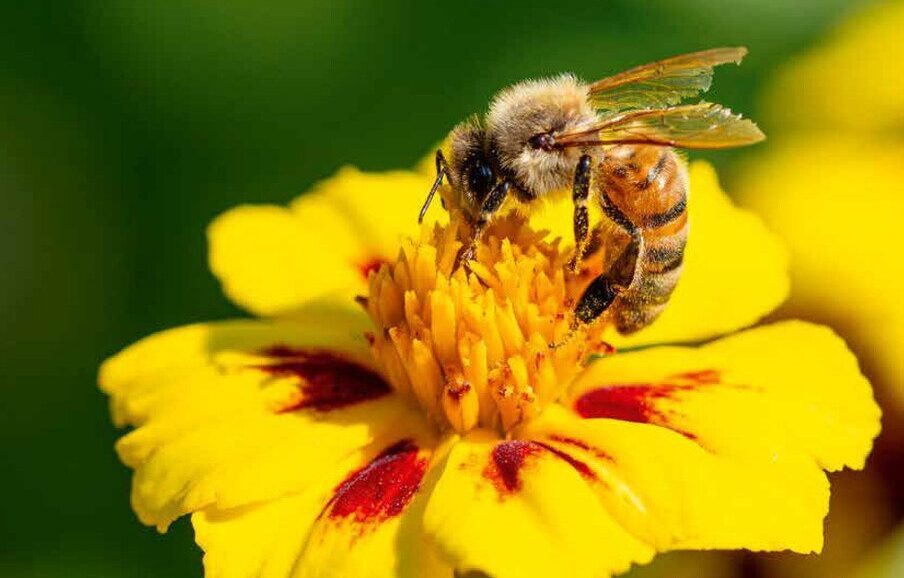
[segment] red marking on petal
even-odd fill
[[[281,345],[275,345],[262,351],[262,354],[278,359],[277,363],[255,366],[255,368],[275,376],[284,377],[295,377],[299,379],[299,399],[279,409],[278,414],[307,408],[319,411],[329,411],[362,402],[377,399],[390,393],[391,389],[381,376],[369,369],[329,351],[299,349]]]
[[[652,423],[665,426],[667,419],[666,413],[657,407],[656,402],[662,399],[673,399],[677,393],[720,383],[721,375],[717,370],[708,369],[677,374],[670,378],[685,383],[629,384],[605,386],[585,392],[574,403],[574,410],[584,418],[608,418],[641,423]],[[693,437],[692,433],[686,436]]]
[[[718,370],[711,369],[703,370],[676,374],[671,377],[682,380],[690,381],[697,385],[711,385],[720,383],[721,379],[721,374]]]
[[[548,452],[562,460],[574,469],[584,478],[590,480],[597,480],[597,475],[589,465],[566,452],[550,445],[539,441],[514,440],[499,442],[492,450],[490,459],[483,471],[483,476],[492,482],[501,498],[521,490],[522,485],[521,472],[532,457],[544,451]]]
[[[379,257],[374,257],[358,264],[357,267],[364,280],[368,280],[370,273],[377,273],[383,265],[389,263],[387,260]]]
[[[618,385],[602,387],[585,392],[575,402],[574,407],[578,414],[585,418],[608,418],[641,423],[653,423],[664,420],[665,416],[654,404],[655,400],[672,397],[676,391],[689,389],[693,386],[646,384]]]
[[[492,449],[490,461],[484,469],[483,476],[493,483],[500,495],[508,494],[521,489],[521,481],[520,472],[529,457],[539,453],[542,447],[530,441],[518,440],[500,442]]]
[[[304,356],[308,353],[307,350],[302,349],[283,344],[275,344],[260,350],[260,354],[263,356],[279,358],[292,358]]]
[[[549,436],[549,440],[556,442],[572,446],[592,454],[599,459],[614,462],[614,458],[602,450],[589,444],[585,441],[570,437],[554,434]]]
[[[666,427],[691,440],[697,440],[697,436],[693,433],[681,430],[669,424],[670,411],[660,408],[657,402],[663,399],[674,399],[678,393],[721,383],[721,373],[716,370],[709,369],[671,375],[670,379],[678,382],[667,382],[655,384],[630,384],[606,386],[584,392],[574,403],[574,409],[582,418],[607,418],[640,423],[646,423]]]
[[[564,451],[560,450],[542,442],[534,442],[564,461],[579,473],[583,477],[587,479],[594,480],[598,478],[590,467],[585,462],[581,461]]]
[[[364,467],[354,472],[336,488],[328,509],[328,517],[332,519],[350,518],[359,523],[378,522],[400,515],[416,494],[426,472],[428,460],[420,456],[418,448],[412,440],[403,440],[386,449]]]

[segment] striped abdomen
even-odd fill
[[[648,146],[625,146],[611,150],[599,166],[597,178],[600,188],[599,194],[605,194],[641,232],[643,239],[637,263],[637,273],[631,286],[612,305],[612,315],[618,330],[623,333],[637,331],[655,320],[664,309],[680,277],[688,231],[687,205],[688,181],[686,170],[672,148]]]

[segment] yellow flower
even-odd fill
[[[503,578],[611,576],[666,550],[724,548],[820,551],[829,491],[825,470],[861,468],[878,428],[879,412],[855,359],[831,330],[800,322],[779,323],[735,334],[700,346],[652,345],[702,340],[752,324],[779,304],[787,293],[785,252],[755,217],[730,205],[708,164],[691,165],[690,237],[683,280],[661,320],[630,338],[621,338],[599,323],[556,350],[546,344],[563,334],[576,286],[561,273],[569,249],[514,216],[499,221],[479,248],[470,278],[462,268],[451,275],[456,223],[415,226],[415,213],[431,179],[413,171],[370,175],[346,168],[289,207],[242,206],[218,218],[209,229],[212,268],[229,296],[262,319],[200,324],[162,332],[131,346],[105,363],[99,376],[117,424],[135,427],[116,444],[120,458],[134,470],[132,504],[141,521],[164,530],[177,517],[190,513],[208,578],[358,577],[484,575]]]
[[[899,303],[904,292],[904,262],[898,249],[900,216],[904,210],[904,187],[899,176],[904,163],[904,85],[900,80],[900,63],[904,56],[904,45],[899,38],[904,22],[904,2],[880,2],[852,18],[823,43],[791,63],[780,72],[763,99],[774,125],[786,131],[774,134],[773,144],[743,167],[737,188],[745,204],[755,209],[789,244],[793,259],[793,291],[788,308],[836,323],[884,378],[899,408],[904,408],[904,367],[899,351],[904,334],[904,310]]]
[[[904,21],[904,3],[899,0],[885,0],[871,3],[845,22],[824,41],[800,57],[793,59],[780,70],[766,92],[764,102],[768,118],[777,129],[813,129],[825,136],[840,132],[858,132],[899,134],[904,125],[904,87],[901,80],[900,72],[904,49],[900,36]]]

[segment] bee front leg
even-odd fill
[[[476,250],[477,243],[495,213],[502,205],[508,195],[511,188],[511,182],[504,180],[494,187],[484,200],[473,228],[471,236],[467,244],[462,247],[457,256],[453,268],[453,273],[462,263],[466,263],[472,259]]]
[[[584,254],[587,249],[589,237],[589,219],[588,210],[586,205],[589,194],[592,163],[591,156],[586,154],[581,156],[575,170],[572,193],[574,206],[573,222],[575,245],[575,252],[569,267],[574,274],[579,272]]]
[[[422,223],[424,218],[437,190],[442,183],[444,178],[451,179],[448,165],[441,150],[437,150],[435,156],[436,174],[436,178],[420,211],[418,219],[418,224]]]

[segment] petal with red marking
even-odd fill
[[[116,421],[136,427],[117,442],[117,450],[122,460],[136,471],[133,480],[133,505],[141,520],[163,529],[177,516],[208,507],[227,509],[300,491],[335,469],[346,473],[374,450],[431,429],[422,416],[395,393],[371,364],[365,341],[353,326],[244,321],[185,326],[149,337],[107,361],[101,370],[101,385],[110,395]]]
[[[433,447],[423,447],[424,440],[404,439],[382,449],[349,472],[324,472],[319,482],[304,492],[257,504],[226,510],[210,507],[192,516],[198,542],[204,550],[205,575],[211,578],[322,578],[352,576],[365,578],[418,577],[448,577],[452,571],[437,558],[434,548],[426,541],[421,525],[423,503],[433,481],[428,475],[433,453]]]
[[[601,577],[624,571],[634,562],[645,562],[652,556],[652,550],[623,529],[602,506],[587,484],[579,468],[548,447],[529,441],[502,441],[488,432],[479,429],[453,447],[424,514],[424,527],[446,558],[461,572],[476,570],[497,578],[544,578],[550,576]]]
[[[352,472],[332,490],[331,498],[314,523],[302,552],[297,561],[295,576],[299,578],[339,578],[349,576],[368,578],[422,577],[449,576],[452,570],[438,556],[434,546],[427,539],[423,529],[423,510],[435,482],[436,472],[431,470],[444,453],[442,449],[436,451],[415,439],[405,439],[385,448],[362,467]]]
[[[879,412],[869,385],[843,341],[826,328],[800,322],[786,322],[742,332],[701,347],[661,347],[607,357],[589,365],[561,402],[585,418],[607,418],[658,425],[688,437],[712,452],[768,461],[778,454],[801,453],[823,469],[836,470],[846,466],[860,469],[879,430]]]
[[[828,509],[829,488],[825,475],[814,462],[798,453],[778,454],[771,460],[754,460],[708,451],[691,439],[655,425],[612,419],[581,419],[563,408],[553,406],[541,417],[523,428],[517,434],[548,446],[569,457],[569,465],[577,471],[588,471],[582,477],[601,505],[627,532],[659,551],[679,549],[731,549],[817,551],[822,547],[822,521]]]
[[[515,432],[518,437],[550,445],[580,464],[575,471],[591,470],[583,476],[608,511],[634,535],[662,550],[681,548],[742,548],[766,550],[818,551],[822,545],[822,523],[828,508],[828,484],[822,469],[861,468],[879,428],[879,413],[868,384],[843,342],[828,329],[800,322],[788,322],[754,329],[699,347],[661,347],[611,356],[594,362],[579,378],[559,405],[549,408],[544,415]]]

